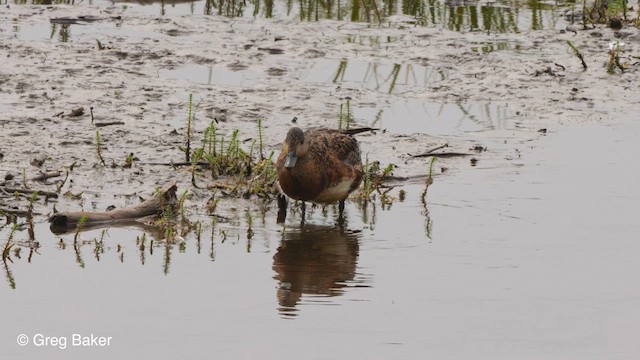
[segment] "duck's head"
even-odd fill
[[[296,164],[299,157],[303,157],[306,153],[307,147],[305,143],[304,134],[302,130],[297,127],[292,127],[288,132],[285,140],[285,144],[284,148],[287,153],[285,159],[284,163],[284,167],[288,169],[292,169]]]

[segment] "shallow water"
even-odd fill
[[[379,127],[391,132],[401,134],[426,133],[435,136],[458,137],[469,136],[469,133],[485,133],[491,131],[515,130],[521,122],[526,122],[527,118],[519,113],[519,108],[511,104],[495,102],[479,103],[466,102],[458,103],[449,103],[435,102],[413,99],[412,100],[398,101],[387,107],[370,107],[358,106],[353,109],[354,115],[375,127]]]
[[[520,154],[498,168],[480,161],[476,167],[461,168],[453,175],[438,175],[429,190],[427,212],[419,200],[422,184],[400,186],[409,194],[404,202],[397,201],[387,210],[371,206],[363,210],[349,202],[346,225],[337,227],[335,208],[309,210],[304,227],[299,224],[299,213],[290,213],[285,226],[276,225],[274,212],[253,213],[253,237],[248,241],[245,216],[204,231],[200,241],[189,235],[182,246],[167,247],[158,241],[150,254],[150,234],[143,252],[136,242],[140,230],[109,229],[97,258],[93,239],[101,237],[100,230],[81,234],[86,243],[75,252],[72,235],[54,236],[40,223],[35,230],[40,247],[28,261],[28,247],[8,265],[16,288],[0,287],[6,310],[0,334],[4,354],[13,360],[45,356],[54,360],[85,357],[104,359],[120,356],[203,358],[213,353],[222,358],[281,358],[287,356],[308,359],[340,358],[407,359],[429,356],[445,359],[502,359],[525,358],[570,359],[633,358],[640,350],[633,331],[640,317],[637,304],[640,292],[628,275],[639,272],[640,250],[633,234],[638,230],[640,192],[636,184],[640,169],[634,163],[640,126],[630,122],[559,127],[531,142],[507,136],[483,137],[488,148],[514,148]],[[67,349],[15,345],[19,333],[69,337]],[[112,344],[104,349],[71,347],[72,333],[113,336]],[[26,231],[20,231],[15,239],[27,239]],[[8,229],[4,227],[0,237],[6,239]],[[61,237],[67,246],[60,250]]]

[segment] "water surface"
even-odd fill
[[[23,244],[20,257],[7,264],[12,276],[0,289],[7,310],[0,336],[4,354],[11,359],[28,359],[38,355],[53,359],[135,357],[173,358],[177,357],[202,358],[214,354],[223,358],[331,358],[414,359],[418,357],[493,359],[531,358],[562,359],[632,358],[640,349],[633,335],[640,313],[637,306],[640,293],[628,276],[639,271],[640,250],[633,234],[638,231],[638,166],[632,166],[640,128],[632,122],[559,127],[533,143],[509,136],[483,139],[489,148],[517,149],[519,154],[498,168],[480,160],[476,167],[461,168],[452,175],[438,175],[429,190],[426,209],[420,200],[421,183],[399,187],[408,193],[405,202],[395,201],[391,208],[346,206],[347,223],[339,227],[335,208],[309,210],[305,225],[301,227],[299,213],[290,213],[285,226],[275,224],[275,213],[253,214],[253,236],[249,240],[245,216],[206,229],[200,241],[190,234],[181,245],[167,246],[156,239],[152,254],[149,233],[143,251],[140,246],[141,230],[109,229],[97,254],[94,240],[102,237],[100,231],[83,233],[78,252],[73,245],[73,235],[53,236],[43,223],[35,227],[39,246],[30,257],[25,230],[15,235]],[[66,336],[76,332],[114,337],[112,346],[100,349],[20,347],[14,342],[18,333]],[[1,228],[0,239],[7,239],[8,227]]]

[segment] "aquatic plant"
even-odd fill
[[[383,168],[380,167],[380,162],[376,161],[370,162],[367,155],[363,168],[363,184],[360,191],[354,194],[355,199],[360,200],[365,203],[373,201],[376,199],[376,194],[380,195],[380,203],[383,205],[389,205],[394,200],[388,194],[392,187],[385,186],[384,183],[393,172],[395,165],[393,164],[389,164]]]
[[[100,133],[97,129],[96,131],[96,153],[98,158],[104,167],[106,165],[105,161],[102,155],[102,151],[103,143],[101,138]]]
[[[254,234],[254,232],[252,228],[253,222],[253,221],[250,210],[248,208],[246,212],[247,230],[246,236],[247,240],[247,252],[250,252],[251,246],[251,240]]]
[[[179,212],[181,217],[183,221],[188,221],[188,220],[185,214],[185,203],[187,199],[188,195],[188,191],[184,190],[180,196],[178,201],[179,207]]]
[[[569,45],[573,52],[576,57],[581,61],[583,67],[583,71],[587,69],[587,65],[582,54],[580,52],[573,44],[571,41],[567,40],[567,44]]]
[[[81,217],[76,228],[76,231],[74,235],[74,239],[73,246],[76,257],[76,262],[81,268],[85,268],[85,264],[83,259],[82,258],[80,248],[80,242],[78,241],[80,232],[81,232],[84,225],[87,220],[87,216],[82,216],[84,217]]]
[[[131,168],[133,163],[134,157],[134,153],[130,153],[125,159],[125,164],[124,162],[123,168]]]
[[[74,243],[77,243],[78,241],[79,235],[82,230],[83,227],[87,220],[87,218],[88,217],[85,216],[81,217],[77,225],[75,234],[74,235]]]
[[[275,153],[272,150],[267,158],[254,165],[253,172],[255,175],[249,182],[248,191],[253,194],[263,197],[268,197],[277,194],[278,192],[275,185],[278,177],[277,170],[273,160]]]
[[[13,239],[19,227],[18,224],[14,224],[11,229],[9,233],[8,238],[3,249],[2,253],[2,257],[3,261],[5,261],[9,258],[11,249],[14,245]]]
[[[600,24],[608,24],[612,28],[617,29],[621,28],[623,19],[627,19],[627,0],[594,0],[589,6],[585,0],[583,0],[583,26],[587,27],[585,23],[589,22],[593,24],[599,23]]]
[[[189,94],[188,111],[187,120],[187,124],[185,138],[186,147],[181,149],[185,154],[185,160],[187,163],[190,162],[191,152],[191,136],[192,132],[193,108],[193,98],[192,94]]]
[[[624,72],[624,67],[620,63],[619,59],[619,55],[621,51],[622,46],[624,46],[624,42],[614,41],[609,44],[609,60],[607,64],[607,73],[611,74],[615,74],[617,68],[619,68],[621,72]]]
[[[258,117],[257,123],[258,127],[258,135],[259,153],[259,157],[261,161],[264,160],[263,143],[263,137],[262,118]]]
[[[437,158],[433,156],[430,162],[427,176],[425,180],[425,188],[421,195],[421,200],[425,208],[426,208],[426,198],[428,189],[431,184],[433,184],[433,169],[434,165],[437,160]]]
[[[250,172],[251,166],[251,160],[248,154],[242,150],[238,136],[239,130],[233,130],[230,140],[226,141],[223,135],[218,136],[217,133],[215,121],[211,121],[210,125],[205,131],[202,147],[196,150],[197,157],[207,161],[209,169],[213,178],[217,178],[223,175],[245,175]]]

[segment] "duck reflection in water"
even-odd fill
[[[276,273],[274,277],[278,282],[277,298],[280,306],[279,311],[283,316],[295,316],[296,307],[301,301],[303,294],[324,296],[331,297],[343,294],[343,288],[348,287],[350,282],[354,281],[359,250],[359,243],[360,231],[352,231],[339,227],[326,227],[306,225],[297,231],[290,231],[285,234],[285,239],[281,244],[274,256],[273,269]]]

